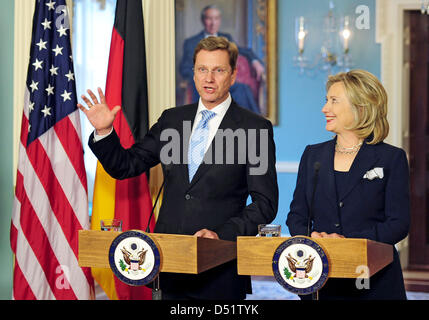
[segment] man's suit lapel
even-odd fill
[[[209,163],[214,163],[215,156],[214,158],[215,149],[213,145],[216,139],[216,135],[211,142],[210,147],[209,145],[208,151],[212,150],[214,153],[207,152],[204,157],[203,163],[199,166],[190,184],[190,188],[197,183],[200,179],[209,169],[214,167]],[[236,104],[233,100],[230,106],[227,111],[219,126],[218,130],[224,130],[229,128],[233,130],[233,131],[239,128],[239,120],[240,118],[237,112]],[[189,182],[189,174],[187,174],[188,180]]]

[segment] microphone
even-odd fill
[[[171,164],[169,164],[164,166],[164,176],[162,184],[159,190],[154,204],[149,217],[147,224],[146,233],[150,233],[150,222],[154,212],[156,206],[162,190],[164,186],[168,175],[171,169]]]
[[[311,237],[311,222],[313,218],[313,210],[315,194],[317,184],[318,180],[318,176],[321,165],[320,162],[316,161],[313,166],[314,171],[313,184],[313,188],[310,206],[309,211],[307,229],[307,236],[310,237]]]
[[[149,217],[147,224],[146,233],[150,233],[150,222],[161,193],[164,187],[166,180],[171,169],[171,164],[169,164],[164,166],[164,175],[162,184],[159,190],[154,204]],[[159,275],[153,280],[152,285],[152,300],[162,300],[162,293],[160,289],[160,282]]]

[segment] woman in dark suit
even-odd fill
[[[326,129],[336,134],[332,140],[306,147],[300,162],[297,183],[286,222],[292,236],[299,235],[307,235],[309,212],[313,198],[310,232],[311,238],[364,238],[393,245],[405,238],[408,234],[410,221],[409,188],[409,169],[405,152],[401,149],[382,142],[388,134],[389,128],[387,120],[387,95],[384,88],[375,76],[363,70],[353,70],[349,72],[330,76],[326,86],[327,90],[326,103],[322,110],[326,119]],[[369,279],[369,289],[357,289],[356,279],[342,279],[330,278],[319,292],[319,299],[406,299],[403,277],[398,254],[394,247],[393,262]],[[306,299],[311,296],[300,297]]]

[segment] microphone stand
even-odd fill
[[[159,275],[154,279],[153,283],[152,294],[152,300],[162,300],[162,290],[161,292],[160,286]]]
[[[320,162],[315,162],[314,165],[314,172],[313,187],[311,201],[310,205],[309,212],[307,227],[307,236],[310,237],[311,237],[311,224],[313,217],[313,212],[315,193],[318,180],[318,175],[320,168]]]
[[[165,176],[162,183],[162,184],[157,195],[157,197],[154,204],[152,209],[147,223],[147,227],[145,231],[146,233],[150,233],[150,222],[154,212],[154,210],[156,206],[162,190],[164,190],[163,189],[165,182]]]
[[[313,213],[314,207],[314,203],[315,193],[317,185],[318,180],[318,176],[321,164],[319,163],[321,162],[315,162],[313,168],[314,168],[314,172],[313,187],[311,201],[309,210],[309,214],[307,226],[307,236],[311,238],[311,226],[313,218],[314,212]],[[312,300],[319,300],[319,292],[317,291],[313,293],[312,294]]]
[[[152,218],[154,211],[160,196],[162,190],[163,190],[169,171],[169,165],[165,165],[165,173],[162,184],[159,190],[154,204],[149,217],[147,224],[146,233],[150,233],[150,222]],[[152,294],[152,300],[162,300],[162,293],[160,288],[160,284],[159,275],[154,279],[153,283]]]

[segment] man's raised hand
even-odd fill
[[[111,132],[113,124],[116,114],[120,111],[121,107],[116,105],[111,111],[106,102],[105,96],[100,88],[98,88],[98,92],[100,97],[101,104],[98,100],[95,94],[91,90],[87,90],[91,100],[84,95],[81,96],[89,108],[85,108],[81,103],[77,105],[78,107],[86,116],[95,129],[98,135],[105,135]]]

